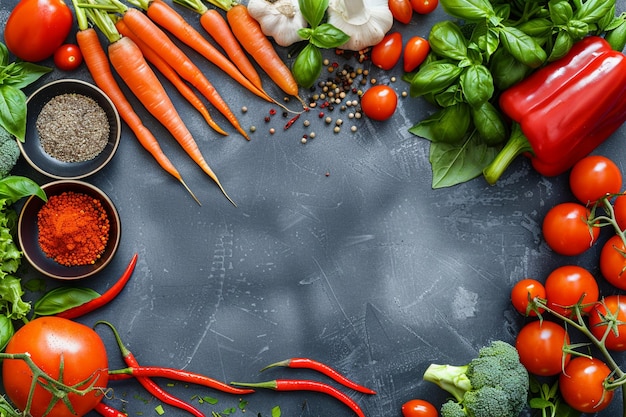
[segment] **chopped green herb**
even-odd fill
[[[155,407],[155,410],[158,415],[162,415],[166,412],[165,411],[162,405],[159,405]]]
[[[280,417],[281,415],[281,411],[279,406],[276,406],[272,408],[271,412],[271,416],[274,417]]]

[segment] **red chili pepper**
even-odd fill
[[[514,121],[513,132],[510,139],[498,156],[483,172],[489,183],[494,184],[516,155],[524,154],[530,157],[533,166],[541,175],[552,176],[563,173],[598,146],[626,121],[626,57],[621,53],[613,50],[605,39],[595,36],[589,36],[575,44],[566,56],[545,66],[514,86],[503,92],[500,98],[500,109]]]
[[[278,366],[282,366],[292,368],[309,369],[317,371],[331,378],[337,382],[349,388],[367,394],[376,394],[376,392],[351,380],[331,367],[318,361],[308,358],[291,358],[289,359],[277,362],[264,367],[261,371]]]
[[[102,402],[99,402],[95,407],[95,411],[99,413],[101,416],[106,417],[128,417],[128,415]]]
[[[151,379],[147,377],[136,377],[137,381],[151,394],[156,398],[165,403],[172,406],[188,412],[197,417],[205,417],[202,412],[190,404],[167,392]],[[129,367],[140,367],[140,366],[134,355],[122,342],[119,334],[113,325],[105,321],[99,321],[95,324],[104,324],[110,327],[113,332],[123,357],[125,364]]]
[[[99,308],[107,304],[115,298],[123,289],[133,273],[137,260],[138,256],[135,252],[130,262],[121,276],[115,284],[104,293],[98,297],[91,300],[85,303],[56,314],[56,316],[69,319],[73,319],[82,316]]]
[[[340,401],[347,406],[360,417],[365,417],[365,415],[361,408],[353,399],[343,392],[332,386],[321,382],[309,380],[279,379],[275,380],[256,383],[248,383],[232,382],[231,384],[245,387],[256,388],[264,388],[279,391],[310,391],[323,393],[331,396]]]
[[[285,124],[284,129],[285,130],[289,129],[299,118],[300,116],[300,114],[298,114],[293,117]]]
[[[129,367],[124,369],[114,370],[109,370],[109,380],[115,380],[126,379],[132,377],[159,377],[187,383],[199,385],[221,391],[227,393],[240,395],[254,393],[253,389],[241,389],[201,374],[179,369],[163,367]]]

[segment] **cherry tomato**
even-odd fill
[[[614,295],[610,295],[605,297],[597,303],[593,307],[589,314],[589,327],[592,333],[597,339],[601,340],[608,331],[605,341],[606,348],[616,351],[622,351],[626,350],[626,296]]]
[[[521,314],[529,316],[537,316],[537,311],[533,309],[529,309],[529,305],[534,298],[546,299],[546,291],[544,285],[535,279],[527,278],[519,281],[514,285],[511,294],[511,300],[515,309]],[[543,312],[543,309],[538,309],[539,313]]]
[[[410,38],[404,48],[403,59],[403,68],[405,72],[410,72],[416,69],[426,58],[430,50],[430,43],[425,39],[419,36],[415,36]]]
[[[399,32],[390,32],[379,43],[372,47],[371,54],[371,60],[374,65],[384,70],[391,70],[401,58],[403,45],[402,36]]]
[[[402,413],[403,417],[438,417],[438,411],[432,404],[427,401],[419,399],[413,399],[408,401],[402,405]]]
[[[600,270],[603,276],[609,283],[618,288],[622,289],[626,289],[626,248],[623,241],[617,234],[607,240],[602,249],[600,255]]]
[[[71,10],[63,0],[21,0],[13,9],[7,21],[4,33],[5,43],[10,52],[24,61],[37,62],[51,57],[59,46],[63,43],[72,28],[73,20],[73,15]]]
[[[603,384],[606,378],[610,375],[611,371],[607,365],[598,359],[579,356],[570,361],[564,372],[559,376],[559,388],[562,396],[566,403],[576,410],[585,413],[593,414],[599,412],[608,406],[611,402],[613,397],[614,391],[607,391]]]
[[[613,203],[613,207],[615,219],[619,227],[622,231],[626,229],[626,194],[617,197]]]
[[[384,85],[377,85],[368,89],[361,98],[361,108],[365,115],[373,120],[382,121],[386,120],[392,116],[396,109],[398,100],[397,95],[391,87]]]
[[[410,23],[413,14],[413,10],[411,5],[410,0],[389,0],[388,3],[389,8],[395,20],[396,20],[404,24]]]
[[[59,379],[62,370],[62,383],[80,389],[87,389],[92,383],[94,389],[84,395],[69,393],[67,397],[76,413],[72,413],[63,400],[57,401],[46,415],[46,410],[53,399],[51,392],[38,383],[35,388],[30,413],[34,417],[71,417],[82,416],[94,408],[103,398],[102,390],[106,389],[108,381],[108,363],[105,346],[96,332],[87,326],[74,321],[57,317],[42,317],[30,321],[18,330],[10,340],[6,348],[6,353],[30,353],[32,360],[52,378]],[[5,359],[2,363],[2,379],[6,394],[19,409],[23,410],[27,403],[33,375],[32,371],[22,359]]]
[[[588,223],[591,211],[581,204],[570,202],[558,204],[549,210],[544,219],[542,226],[543,236],[546,242],[552,250],[562,255],[571,256],[579,255],[586,251],[597,241],[600,231],[600,227],[594,227]]]
[[[566,265],[557,268],[550,273],[545,282],[546,298],[548,307],[565,316],[572,314],[572,310],[569,307],[581,302],[581,311],[588,313],[593,308],[593,304],[599,300],[599,288],[596,280],[592,274],[584,268],[576,265]]]
[[[432,12],[437,8],[438,4],[438,0],[410,0],[411,4],[414,11],[420,14],[428,14]]]
[[[58,68],[64,71],[72,71],[78,68],[81,64],[83,60],[83,57],[79,47],[74,44],[64,44],[57,49],[54,54],[54,62],[57,67]]]
[[[569,345],[570,341],[569,335],[561,325],[551,321],[543,320],[536,320],[525,325],[520,331],[516,339],[516,349],[519,351],[520,361],[528,371],[528,372],[537,376],[551,376],[559,374],[571,360],[571,354],[563,352],[564,346]]]
[[[598,155],[592,155],[584,158],[577,162],[573,167],[570,173],[569,179],[570,187],[574,195],[581,203],[586,204],[593,203],[608,194],[616,194],[620,192],[622,185],[622,174],[619,168],[613,161],[606,157]]]

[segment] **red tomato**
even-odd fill
[[[403,417],[438,417],[438,411],[432,404],[427,401],[419,399],[413,399],[408,401],[402,405],[402,413]]]
[[[602,384],[609,375],[611,371],[607,365],[598,359],[579,356],[571,360],[564,372],[559,378],[559,388],[562,396],[566,403],[576,410],[585,413],[593,414],[601,411],[609,405],[613,397],[614,391],[607,391]]]
[[[413,11],[410,0],[389,0],[388,3],[389,8],[395,20],[407,25],[412,19]]]
[[[572,312],[570,307],[581,302],[581,311],[588,313],[593,308],[593,304],[599,300],[599,288],[596,280],[590,272],[580,266],[574,265],[566,265],[557,268],[549,274],[545,282],[546,298],[548,307],[565,316],[569,316]]]
[[[528,278],[519,281],[514,285],[511,294],[511,300],[514,307],[520,314],[531,316],[537,316],[537,311],[532,309],[529,310],[529,305],[533,299],[537,298],[546,300],[546,291],[544,285],[535,279]],[[544,309],[539,309],[540,314]]]
[[[569,335],[563,327],[555,322],[544,320],[536,320],[525,325],[520,331],[516,339],[516,348],[519,352],[520,360],[529,373],[539,376],[551,376],[559,374],[570,361],[571,357],[569,353],[564,353],[563,347],[570,344],[570,340]]]
[[[361,98],[361,108],[365,115],[373,120],[382,121],[386,120],[392,116],[396,109],[398,100],[397,95],[391,87],[384,85],[377,85],[368,89]]]
[[[621,195],[616,198],[613,204],[614,215],[616,220],[619,227],[622,231],[626,229],[626,195]]]
[[[602,249],[600,255],[600,269],[603,276],[606,280],[614,286],[621,289],[626,289],[626,248],[622,240],[619,235],[615,235],[607,240]]]
[[[62,379],[64,384],[80,389],[86,389],[90,384],[94,384],[91,392],[81,395],[70,392],[67,396],[73,407],[75,413],[71,412],[63,401],[57,401],[46,415],[46,410],[53,398],[52,394],[39,384],[35,387],[30,412],[33,417],[71,417],[82,416],[94,408],[103,398],[102,390],[106,389],[108,381],[108,364],[105,346],[96,332],[85,325],[66,319],[55,317],[41,317],[31,321],[18,330],[10,340],[6,348],[6,353],[30,353],[32,360],[52,378],[58,379],[63,368]],[[23,360],[15,359],[4,359],[2,365],[2,379],[6,394],[19,409],[23,410],[27,403],[33,372]]]
[[[432,12],[437,8],[438,4],[438,0],[410,0],[411,4],[414,11],[420,14],[428,14]]]
[[[549,210],[544,219],[542,226],[543,237],[552,250],[562,255],[571,256],[579,255],[586,251],[597,241],[600,231],[600,227],[594,227],[588,223],[591,211],[581,204],[568,202],[559,204]]]
[[[5,43],[10,52],[24,61],[37,62],[51,57],[59,46],[63,43],[72,28],[73,20],[73,15],[71,10],[63,0],[21,0],[12,11],[7,21],[4,33]]]
[[[605,345],[608,349],[616,351],[622,351],[626,350],[626,296],[614,295],[610,295],[605,297],[595,305],[589,314],[589,327],[592,333],[597,339],[601,340],[607,332]]]
[[[390,32],[379,43],[372,47],[371,54],[371,60],[374,65],[384,70],[389,70],[393,68],[401,58],[403,45],[402,36],[399,32]]]
[[[619,168],[613,161],[606,157],[598,155],[592,155],[584,158],[577,162],[573,167],[570,173],[569,179],[570,187],[574,195],[581,203],[586,204],[593,203],[608,194],[616,194],[620,192],[622,185],[622,174]]]
[[[403,59],[403,68],[405,72],[410,72],[416,69],[426,58],[430,50],[430,43],[425,39],[419,36],[415,36],[410,38],[404,48]]]
[[[81,64],[83,60],[83,57],[79,47],[74,44],[64,44],[57,49],[54,54],[54,62],[57,67],[58,68],[64,71],[72,71],[78,68]]]

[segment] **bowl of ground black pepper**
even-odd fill
[[[18,238],[21,250],[29,264],[45,275],[56,279],[71,280],[85,278],[101,272],[110,262],[116,253],[121,238],[121,225],[119,215],[113,202],[103,191],[91,184],[77,180],[58,180],[41,186],[46,195],[47,202],[38,197],[27,199],[19,215],[18,222]]]
[[[77,79],[60,79],[49,83],[39,88],[27,98],[27,120],[25,141],[18,143],[24,158],[36,170],[49,177],[56,179],[80,179],[96,173],[106,166],[113,157],[119,145],[121,130],[120,117],[114,105],[106,94],[93,84]]]

